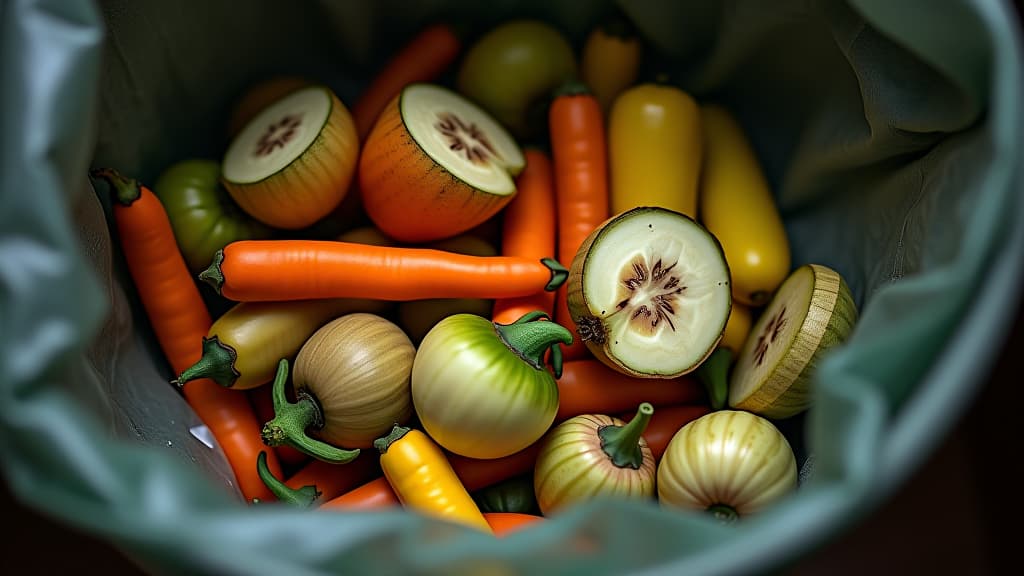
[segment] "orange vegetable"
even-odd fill
[[[569,266],[586,237],[609,217],[609,196],[607,146],[603,113],[597,100],[582,85],[572,84],[559,93],[549,107],[549,128],[555,179],[558,244],[557,258]],[[566,289],[563,285],[556,294],[555,320],[575,333],[575,326],[571,319],[566,302]],[[588,353],[582,339],[577,337],[572,345],[563,347],[563,357],[567,360],[585,357]]]
[[[294,489],[300,489],[304,486],[313,485],[319,494],[318,501],[326,502],[354,489],[376,478],[382,478],[379,460],[373,453],[361,454],[350,462],[343,465],[329,463],[318,459],[312,459],[303,467],[285,481],[285,485]]]
[[[538,150],[527,149],[524,153],[527,165],[517,179],[517,194],[503,212],[501,246],[503,255],[536,259],[541,259],[556,252],[556,215],[553,176],[551,162],[546,154]],[[531,295],[495,300],[492,311],[492,321],[507,324],[514,322],[530,311],[540,310],[551,316],[553,312],[554,292],[539,291]]]
[[[643,434],[644,438],[654,457],[656,462],[660,460],[672,438],[678,430],[688,423],[713,411],[709,406],[701,404],[682,404],[684,405],[663,406],[654,411]],[[627,423],[635,416],[636,412],[623,412],[617,416]]]
[[[449,463],[442,449],[424,432],[395,425],[390,434],[374,442],[375,447],[381,452],[380,461],[385,477],[404,506],[430,516],[467,525],[489,533],[493,533],[479,508]]]
[[[524,528],[533,523],[544,521],[544,517],[530,514],[510,512],[488,512],[483,515],[496,536],[501,537],[505,536],[511,533]]]
[[[668,405],[703,401],[705,397],[703,385],[691,376],[683,376],[670,380],[639,378],[626,375],[613,370],[597,360],[586,359],[564,362],[562,374],[558,381],[559,393],[559,408],[555,421],[560,422],[571,417],[587,414],[614,414],[634,407],[644,401],[657,407]]]
[[[274,76],[251,86],[248,89],[236,103],[232,110],[228,126],[228,136],[233,137],[239,133],[246,124],[265,108],[279,99],[295,90],[308,86],[312,83],[303,77],[293,76]]]
[[[443,24],[434,24],[423,29],[409,41],[383,66],[352,107],[352,111],[360,142],[364,142],[378,116],[391,99],[407,84],[430,81],[436,79],[455,61],[462,49],[462,42],[450,26]]]
[[[210,315],[174,238],[173,230],[163,206],[149,188],[110,169],[99,169],[91,172],[92,177],[106,180],[117,194],[113,209],[121,251],[125,258],[129,272],[152,328],[171,369],[177,374],[193,364],[202,356],[202,340],[212,324]],[[269,499],[273,496],[256,473],[253,465],[264,448],[260,434],[260,425],[246,396],[219,386],[209,379],[199,379],[186,384],[182,389],[186,400],[215,438],[232,468],[243,496],[249,501],[255,498]],[[279,474],[281,469],[276,455],[269,455],[269,468]]]
[[[280,301],[331,298],[366,298],[384,300],[411,300],[429,298],[497,298],[528,295],[542,290],[554,290],[564,282],[567,272],[558,262],[505,256],[481,257],[423,248],[389,247],[346,242],[306,240],[265,240],[233,242],[217,253],[213,264],[198,276],[213,285],[223,297],[238,301]]]

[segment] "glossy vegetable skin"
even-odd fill
[[[610,170],[610,210],[613,215],[641,206],[658,206],[696,218],[702,153],[702,136],[697,103],[687,92],[669,84],[645,83],[630,88],[619,95],[612,106],[608,123],[609,166]]]
[[[216,161],[201,159],[189,159],[174,164],[166,169],[154,184],[153,190],[164,206],[173,227],[176,241],[191,271],[196,274],[208,265],[216,251],[236,240],[261,239],[270,237],[271,229],[246,215],[235,203],[220,183],[220,165]]]
[[[500,538],[512,533],[523,529],[533,524],[542,522],[546,519],[539,515],[509,512],[487,512],[484,516],[495,535]]]
[[[736,301],[754,307],[765,305],[791,270],[789,239],[777,205],[760,163],[743,128],[728,109],[718,104],[702,104],[700,110],[704,154],[699,199],[699,220],[719,239],[731,272],[733,296]]]
[[[380,454],[381,467],[388,482],[403,505],[429,516],[466,525],[488,533],[493,533],[488,523],[446,458],[443,451],[429,436],[418,430],[396,426],[389,435],[379,439],[374,443]]]
[[[643,433],[644,438],[656,462],[660,461],[672,437],[685,425],[711,412],[711,408],[705,404],[680,404],[659,407],[654,411]],[[636,415],[636,411],[622,413],[617,416],[627,424]]]
[[[609,217],[608,155],[604,116],[595,97],[583,85],[571,84],[562,89],[551,105],[549,111],[549,126],[556,195],[557,231],[557,258],[568,266],[588,235]],[[556,296],[555,320],[567,328],[575,329],[566,304],[566,288],[562,286]],[[565,359],[570,360],[585,357],[588,349],[580,338],[574,338],[574,343],[563,350]]]
[[[634,408],[641,402],[650,402],[655,408],[667,405],[704,402],[705,394],[701,385],[694,377],[688,375],[668,380],[639,378],[626,375],[612,369],[595,359],[585,359],[564,362],[561,376],[558,381],[559,395],[559,407],[555,422],[560,422],[572,417],[587,414],[614,414]]]
[[[209,313],[180,251],[176,249],[172,227],[163,206],[152,191],[135,180],[127,178],[112,169],[99,169],[91,172],[92,177],[106,180],[117,194],[113,210],[121,250],[152,329],[172,370],[180,372],[202,357],[201,342],[212,323]],[[260,452],[264,450],[259,433],[259,424],[246,396],[222,388],[207,378],[188,383],[183,389],[185,399],[214,436],[224,453],[235,475],[240,490],[246,501],[256,498],[270,499],[272,495],[257,475],[254,466]],[[276,475],[282,472],[276,454],[268,456],[268,466]]]
[[[538,260],[503,256],[479,257],[423,248],[383,247],[346,242],[303,240],[236,241],[217,253],[212,265],[199,275],[226,298],[238,301],[282,301],[327,298],[365,298],[396,301],[429,298],[496,298],[528,295],[538,291],[557,289],[564,282],[567,270],[552,259]]]

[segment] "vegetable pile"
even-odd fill
[[[784,222],[740,119],[721,103],[699,100],[664,77],[642,70],[645,44],[621,13],[596,24],[578,47],[549,23],[526,19],[505,22],[472,38],[443,23],[428,26],[396,51],[353,102],[341,100],[326,80],[287,75],[261,79],[236,101],[224,126],[230,140],[221,158],[185,158],[167,167],[152,188],[109,166],[90,173],[113,193],[112,223],[136,291],[172,372],[169,378],[218,440],[247,503],[347,510],[396,506],[502,536],[596,499],[631,499],[682,514],[710,514],[724,522],[738,522],[797,490],[797,464],[793,449],[776,424],[813,407],[815,365],[854,330],[858,314],[843,276],[823,262],[792,262]]]

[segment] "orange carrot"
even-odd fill
[[[334,464],[313,458],[284,483],[295,490],[308,485],[313,485],[320,494],[319,501],[324,502],[331,500],[364,484],[382,475],[378,455],[367,452],[362,453],[349,463],[342,465]]]
[[[380,113],[391,99],[407,84],[435,80],[457,59],[462,47],[461,41],[452,28],[444,24],[434,24],[423,29],[402,47],[400,51],[394,54],[372,80],[351,108],[360,142],[364,141]]]
[[[508,512],[487,512],[484,516],[496,537],[503,537],[511,533],[524,528],[531,524],[545,520],[543,516],[522,513]]]
[[[92,177],[106,180],[117,195],[113,210],[121,250],[126,260],[129,272],[152,328],[171,368],[177,374],[195,363],[202,355],[202,340],[212,324],[211,317],[181,253],[178,249],[170,222],[164,207],[149,188],[110,169],[99,169],[91,172]],[[256,473],[255,462],[264,448],[260,434],[261,427],[246,396],[221,387],[209,379],[197,379],[183,386],[184,398],[211,432],[231,466],[240,490],[247,501],[257,498],[268,500],[274,497]],[[268,465],[277,475],[282,469],[276,455],[269,455]]]
[[[556,214],[553,177],[551,163],[546,154],[538,150],[528,149],[523,152],[527,163],[517,180],[517,194],[503,212],[501,244],[503,255],[536,259],[541,259],[556,252]],[[551,316],[553,312],[554,292],[539,291],[531,295],[496,300],[493,305],[492,321],[508,325],[531,311],[540,310]]]
[[[549,127],[555,183],[558,225],[558,239],[557,254],[560,261],[569,266],[586,237],[609,217],[609,197],[607,148],[603,113],[597,100],[582,84],[570,84],[555,97],[549,108]],[[562,286],[556,296],[554,319],[575,334],[575,326],[569,314],[566,302],[566,288]],[[587,355],[586,345],[577,336],[572,345],[563,347],[563,357],[568,360],[581,358]]]
[[[252,240],[232,242],[216,254],[213,264],[199,275],[225,297],[237,301],[281,301],[332,298],[365,298],[396,301],[435,298],[476,298],[489,299],[529,295],[539,291],[554,290],[564,282],[568,271],[556,261],[503,256],[473,256],[426,248],[374,246],[351,242],[304,240]]]
[[[521,451],[505,457],[485,460],[464,457],[445,451],[445,455],[457,475],[467,490],[472,491],[478,490],[518,475],[526,473],[533,468],[540,447],[540,443],[535,443]],[[320,508],[335,508],[360,509],[384,507],[401,504],[387,481],[382,477],[369,482],[351,491],[324,502]],[[300,485],[289,482],[295,489]]]
[[[656,462],[660,460],[669,442],[678,430],[688,423],[702,416],[711,412],[711,407],[701,404],[684,404],[678,405],[656,407],[642,435],[651,450]],[[617,417],[628,423],[636,414],[635,410],[631,412],[623,412]]]
[[[571,417],[584,414],[613,414],[630,409],[635,414],[635,407],[642,402],[647,402],[656,407],[675,404],[705,402],[705,392],[701,383],[688,375],[669,380],[638,378],[619,373],[596,360],[586,359],[563,362],[562,376],[558,379],[559,395],[559,408],[555,421],[560,422]]]

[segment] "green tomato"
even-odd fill
[[[413,363],[411,386],[414,408],[425,431],[442,447],[456,454],[472,458],[489,459],[504,457],[520,451],[539,439],[553,423],[558,407],[558,389],[555,377],[561,373],[561,354],[557,344],[570,344],[573,336],[556,322],[542,321],[547,315],[535,311],[508,325],[497,324],[474,314],[457,314],[444,318],[429,331],[419,346]],[[544,357],[550,348],[554,375],[544,365]]]
[[[472,493],[472,497],[482,512],[487,513],[517,513],[538,515],[540,511],[535,497],[533,477],[532,473],[513,477],[493,485],[483,488]]]
[[[163,205],[168,215],[179,247],[190,269],[196,274],[210,265],[215,252],[231,242],[239,240],[268,238],[271,234],[271,229],[246,215],[241,211],[220,184],[220,165],[216,161],[200,159],[190,159],[176,163],[165,170],[156,181],[153,190]]]
[[[458,91],[478,104],[490,113],[519,139],[528,139],[542,133],[551,93],[563,83],[577,75],[577,65],[575,55],[569,42],[559,30],[542,21],[523,19],[506,22],[491,30],[475,42],[468,50],[460,66],[456,81]]]

